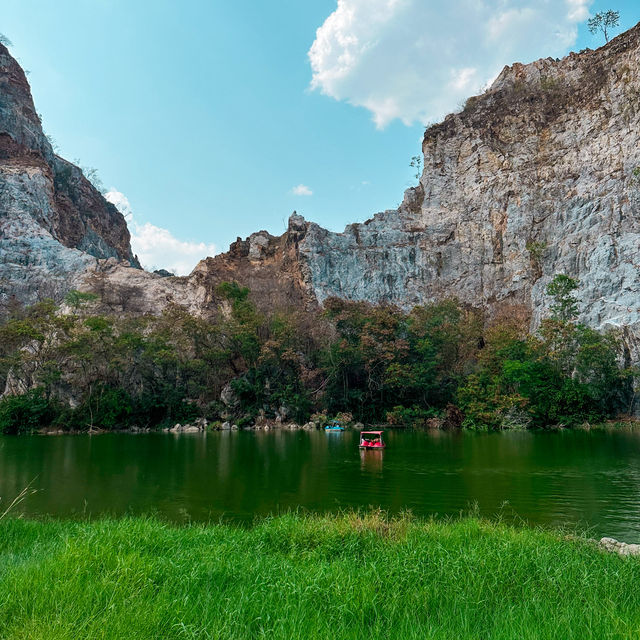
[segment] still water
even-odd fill
[[[5,505],[28,484],[37,491],[17,508],[26,515],[73,517],[126,514],[156,514],[175,521],[224,519],[249,523],[255,516],[280,512],[298,507],[319,512],[358,507],[378,506],[393,512],[409,509],[419,516],[459,514],[476,505],[482,515],[519,518],[533,524],[589,527],[593,536],[609,535],[629,541],[640,541],[640,431],[611,432],[511,433],[386,432],[387,450],[359,452],[356,432],[220,432],[208,434],[117,434],[64,436],[0,437],[0,505]]]

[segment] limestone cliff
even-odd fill
[[[87,269],[94,268],[98,259],[111,258],[128,261],[138,267],[129,244],[130,239],[124,218],[112,204],[108,203],[84,176],[79,168],[57,156],[43,132],[24,72],[5,47],[0,44],[0,297],[5,300],[14,295],[27,303],[46,297],[58,297],[78,283]]]
[[[505,68],[485,94],[469,99],[463,111],[426,130],[423,143],[424,170],[418,187],[408,192],[400,209],[379,214],[363,224],[349,225],[342,234],[330,233],[310,223],[299,254],[308,268],[309,284],[320,302],[331,294],[352,299],[385,300],[408,305],[453,295],[475,305],[487,307],[508,303],[526,304],[536,314],[542,305],[545,285],[558,272],[580,279],[583,319],[596,328],[606,324],[629,325],[638,322],[640,309],[640,107],[640,24],[596,51],[573,53],[561,60],[543,59],[528,65],[517,64]]]
[[[209,316],[217,313],[221,301],[215,292],[221,282],[236,281],[250,288],[253,299],[261,309],[312,308],[317,307],[317,299],[309,284],[309,274],[305,263],[301,258],[299,243],[305,236],[308,225],[303,218],[294,214],[290,219],[288,231],[281,236],[274,236],[265,231],[255,233],[245,240],[238,239],[231,246],[229,252],[202,260],[188,277],[166,277],[130,268],[114,260],[101,261],[94,270],[87,273],[80,288],[98,293],[104,305],[113,312],[148,313],[159,313],[169,305],[180,305],[196,315]]]
[[[389,301],[406,307],[450,296],[489,310],[510,304],[525,305],[532,313],[534,327],[544,303],[544,287],[557,272],[579,278],[583,320],[598,328],[613,325],[633,328],[640,325],[640,24],[597,50],[505,68],[488,91],[467,101],[464,109],[424,132],[424,169],[418,186],[407,191],[401,206],[334,234],[294,214],[283,237],[260,232],[233,244],[229,252],[201,262],[187,278],[165,278],[128,267],[118,260],[131,259],[125,222],[85,181],[78,169],[56,157],[43,136],[23,73],[4,49],[0,49],[0,152],[0,277],[32,293],[48,274],[63,278],[84,278],[83,287],[98,290],[113,309],[153,313],[174,302],[204,316],[217,310],[216,285],[223,280],[235,280],[250,287],[260,306],[318,306],[329,296],[376,302]]]
[[[230,252],[201,262],[187,279],[150,280],[139,293],[145,310],[156,311],[168,302],[184,301],[191,309],[205,314],[216,307],[215,285],[222,280],[236,280],[250,287],[262,306],[289,304],[315,306],[331,295],[354,300],[389,301],[406,307],[450,296],[490,311],[515,303],[531,310],[534,327],[545,304],[544,289],[556,272],[579,278],[582,319],[593,327],[619,326],[634,327],[640,320],[640,24],[598,50],[573,53],[561,60],[548,59],[506,67],[486,93],[469,99],[463,111],[426,130],[423,143],[424,169],[418,186],[407,191],[400,209],[381,212],[365,223],[348,225],[342,234],[331,232],[294,214],[287,232],[279,238],[262,231],[232,245]],[[114,267],[104,278],[125,282],[127,270]]]
[[[535,321],[544,301],[544,287],[557,272],[580,279],[583,319],[594,327],[635,325],[640,316],[640,24],[598,50],[573,53],[561,60],[548,59],[506,67],[486,93],[469,99],[463,111],[426,130],[423,143],[424,169],[418,186],[407,191],[400,209],[382,212],[364,223],[348,225],[343,233],[333,233],[293,215],[288,233],[277,239],[261,233],[233,246],[231,253],[201,263],[190,277],[201,282],[224,276],[258,288],[263,299],[266,292],[322,303],[330,295],[354,300],[387,301],[407,306],[456,295],[470,304],[491,309],[508,304],[527,305]]]

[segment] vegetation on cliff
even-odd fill
[[[72,292],[67,299],[66,313],[46,301],[25,309],[15,305],[0,324],[0,382],[9,391],[0,402],[0,433],[19,433],[51,425],[66,429],[153,427],[205,417],[211,421],[230,420],[241,426],[278,416],[285,420],[306,421],[314,411],[329,415],[347,411],[360,421],[421,426],[463,426],[483,429],[559,425],[572,426],[587,421],[601,421],[630,408],[634,371],[623,366],[623,347],[615,333],[601,334],[576,322],[575,280],[558,275],[548,288],[552,312],[534,336],[527,333],[528,318],[511,308],[501,317],[486,320],[481,313],[452,300],[416,307],[407,313],[394,306],[328,299],[323,312],[258,312],[247,289],[233,283],[222,283],[218,292],[226,302],[216,318],[209,320],[193,317],[177,306],[158,316],[118,316],[99,313],[93,296]]]
[[[417,521],[407,516],[389,519],[382,513],[329,516],[288,515],[262,521],[247,530],[221,524],[178,527],[143,518],[86,522],[3,520],[0,524],[0,634],[2,638],[262,638],[437,638],[568,639],[636,638],[640,632],[640,596],[636,587],[640,576],[640,561],[601,551],[583,538],[467,518],[455,521]]]

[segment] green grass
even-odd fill
[[[453,521],[415,521],[407,517],[390,519],[377,512],[322,517],[290,515],[265,520],[248,529],[223,525],[176,526],[145,518],[73,522],[8,519],[0,521],[0,638],[76,639],[121,638],[274,638],[308,640],[314,638],[483,639],[574,639],[636,638],[640,637],[640,559],[605,554],[585,539],[469,518]]]

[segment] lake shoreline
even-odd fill
[[[39,429],[31,433],[25,433],[13,434],[18,436],[31,435],[97,435],[109,433],[132,434],[157,433],[201,433],[225,431],[266,431],[324,431],[324,426],[305,424],[272,422],[241,427],[237,425],[222,426],[217,423],[204,423],[183,424],[178,423],[172,427],[160,426],[154,428],[150,427],[130,427],[122,429],[106,429],[98,427],[86,430],[80,430],[74,429],[66,430],[55,427]],[[485,430],[494,433],[523,431],[530,432],[560,432],[620,429],[635,429],[640,427],[640,418],[626,418],[596,423],[586,423],[578,426],[552,425],[537,428],[517,429]],[[397,424],[392,425],[375,423],[365,425],[361,424],[355,425],[345,425],[345,430],[356,431],[364,429],[377,429],[387,431],[406,431],[429,432],[433,431],[454,432],[484,432],[479,429],[443,427],[434,428]]]

